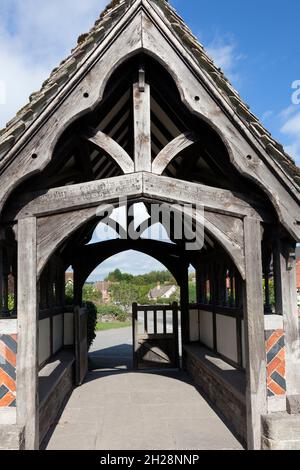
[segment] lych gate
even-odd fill
[[[226,417],[250,449],[300,446],[300,435],[296,433],[300,395],[299,342],[295,281],[295,247],[300,238],[299,189],[299,170],[252,114],[170,5],[162,0],[116,0],[106,9],[89,34],[81,37],[71,56],[53,71],[40,92],[32,95],[30,101],[0,135],[0,285],[1,307],[0,332],[0,432],[2,447],[37,448],[73,384],[74,314],[65,311],[64,280],[67,267],[73,265],[76,303],[80,308],[82,287],[88,276],[99,263],[118,252],[133,248],[159,259],[173,274],[179,283],[183,357],[183,365]],[[103,218],[103,207],[126,197],[128,210],[127,232],[133,217],[131,207],[142,201],[150,214],[152,203],[163,203],[170,216],[169,242],[126,238],[119,226],[120,240],[88,245],[95,227]],[[185,212],[192,228],[200,218],[205,233],[201,249],[188,250],[186,240],[175,238],[176,214]],[[65,376],[43,395],[40,384],[45,382],[50,358],[59,353]],[[239,393],[226,380],[231,374],[219,375],[206,359],[206,352],[238,373],[245,386]],[[197,304],[190,305],[188,293],[188,268],[191,263],[196,271]],[[194,205],[193,212],[187,211],[186,204]]]

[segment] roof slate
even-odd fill
[[[52,72],[50,76],[43,84],[41,90],[30,95],[28,104],[23,107],[12,120],[7,123],[6,128],[0,130],[0,161],[4,158],[18,140],[69,80],[73,77],[82,64],[86,59],[104,39],[118,21],[136,0],[112,0],[99,17],[90,31],[79,36],[76,47],[71,52],[70,56],[66,59],[56,68]],[[267,152],[281,167],[287,173],[291,176],[300,187],[300,170],[290,156],[284,151],[283,146],[276,141],[260,122],[258,118],[252,113],[220,69],[216,67],[205,51],[201,44],[167,0],[147,0],[151,3],[155,3],[160,8],[175,34],[184,46],[193,56],[200,66],[211,78],[226,100],[246,125],[252,134],[263,146]]]

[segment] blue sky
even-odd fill
[[[299,37],[300,15],[300,0],[253,0],[246,2],[239,0],[171,0],[172,4],[183,17],[218,65],[222,67],[251,109],[294,158],[300,167],[300,104],[292,104],[293,82],[300,79],[300,42]],[[0,129],[26,103],[30,94],[38,89],[54,67],[65,57],[76,44],[77,37],[91,27],[106,4],[107,0],[0,0]],[[157,266],[138,255],[134,258],[140,261],[130,268],[130,263],[133,259],[132,254],[127,257],[123,254],[119,259],[121,268],[137,272],[144,272]]]

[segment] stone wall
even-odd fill
[[[262,417],[262,450],[300,450],[300,414],[290,415],[284,412],[279,412],[277,413],[273,413]]]

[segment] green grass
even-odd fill
[[[118,329],[122,328],[129,327],[132,325],[131,322],[108,322],[106,323],[97,323],[96,327],[96,331],[104,331],[114,329]]]

